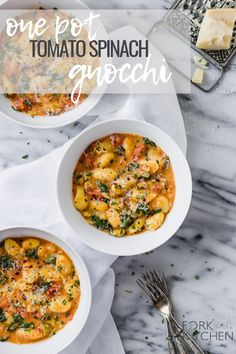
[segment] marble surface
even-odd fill
[[[135,283],[136,277],[146,269],[155,268],[165,271],[171,289],[176,315],[180,322],[185,322],[188,329],[198,335],[199,342],[208,354],[232,354],[236,352],[236,312],[235,297],[236,287],[235,283],[236,261],[236,214],[236,165],[235,160],[236,146],[235,101],[236,93],[230,92],[235,90],[236,64],[233,63],[221,83],[214,92],[206,95],[194,87],[190,95],[179,95],[179,101],[186,127],[188,142],[188,160],[190,164],[193,178],[193,198],[190,210],[182,227],[172,239],[160,248],[150,253],[134,257],[120,257],[113,265],[116,275],[116,290],[112,311],[124,345],[126,353],[138,354],[167,353],[164,324],[159,316],[148,302]],[[32,161],[60,146],[82,129],[87,124],[87,120],[75,125],[47,131],[41,131],[25,128],[1,118],[0,123],[0,171],[12,166]],[[86,0],[87,5],[91,7],[114,8],[168,8],[172,1],[122,0],[118,2],[109,0],[98,2]],[[112,106],[110,97],[105,96],[99,104],[90,114],[87,119],[94,120],[102,106],[104,113],[118,110],[124,103],[122,95]],[[145,24],[144,30],[148,30]],[[27,159],[21,158],[26,155]]]

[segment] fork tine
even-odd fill
[[[151,270],[147,272],[142,274],[140,278],[138,278],[136,282],[140,287],[145,292],[148,297],[154,304],[160,301],[162,297],[164,297],[168,296],[168,290],[165,278],[163,272],[158,272],[155,270]]]
[[[137,279],[136,282],[139,286],[145,293],[148,297],[151,302],[155,303],[155,298],[152,293],[147,287],[145,283],[140,279]]]
[[[169,293],[166,280],[163,272],[161,271],[159,271],[153,270],[154,276],[156,281],[158,285],[167,296],[169,295]]]
[[[149,273],[144,273],[146,274],[142,274],[142,276],[146,284],[146,285],[150,291],[154,294],[155,294],[155,299],[159,297],[160,296],[158,290],[152,280]]]
[[[166,295],[169,295],[169,289],[168,288],[166,279],[164,274],[161,270],[160,275],[161,273],[161,277],[163,284]]]

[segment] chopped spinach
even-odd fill
[[[48,290],[51,285],[51,282],[44,281],[40,281],[37,285],[39,290],[41,291],[39,292],[44,292]]]
[[[50,255],[43,261],[47,264],[51,264],[55,265],[56,263],[56,256],[52,255]]]
[[[133,222],[133,218],[129,215],[128,214],[124,214],[122,215],[121,216],[121,226],[125,228],[129,227]]]
[[[136,213],[146,215],[150,214],[149,213],[149,209],[147,205],[148,204],[143,203],[139,203],[136,210]]]
[[[149,210],[149,214],[148,212],[149,215],[154,215],[158,213],[162,212],[162,209],[156,209],[154,210]]]
[[[167,157],[164,162],[164,167],[167,168],[168,168],[170,164],[170,160],[169,157]]]
[[[80,280],[75,280],[75,284],[74,282],[75,287],[78,287],[80,284]]]
[[[6,319],[6,317],[3,309],[1,307],[0,310],[0,322],[4,322]]]
[[[23,103],[24,103],[25,106],[31,107],[32,105],[31,101],[27,98],[28,99],[25,99]]]
[[[122,146],[118,146],[115,150],[114,152],[118,155],[120,156],[124,155],[125,151],[124,147]]]
[[[8,278],[4,273],[0,272],[0,285],[2,285],[6,284],[6,283],[8,279]]]
[[[13,316],[14,322],[16,322],[20,324],[22,324],[24,322],[24,318],[19,314],[14,314]]]
[[[144,136],[143,141],[146,145],[150,145],[151,146],[156,147],[156,143],[145,137]]]
[[[13,332],[17,329],[19,328],[19,323],[11,322],[13,323],[9,323],[11,324],[7,327],[7,331],[12,332]]]
[[[10,332],[12,332],[19,328],[30,329],[30,328],[34,328],[34,326],[33,322],[25,322],[24,318],[19,314],[14,314],[13,316],[13,320],[10,324],[7,329]]]
[[[136,178],[140,179],[138,180],[143,179],[148,180],[150,178],[150,174],[146,172],[144,173],[141,175],[140,175]]]
[[[98,229],[103,230],[109,230],[111,229],[111,225],[105,220],[101,219],[100,217],[96,215],[92,215],[91,219],[92,219],[94,226],[96,226]]]
[[[36,248],[34,249],[30,249],[25,252],[26,257],[36,259],[38,259],[38,249]]]
[[[100,181],[97,181],[97,185],[102,193],[106,193],[110,191],[109,190],[108,186]]]
[[[131,163],[128,165],[128,171],[133,171],[131,170],[138,169],[139,168],[139,164],[135,162]]]
[[[24,322],[18,327],[26,329],[33,329],[34,327],[34,323],[32,322]]]
[[[11,256],[0,256],[0,268],[7,269],[14,268],[14,262]]]

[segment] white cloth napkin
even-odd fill
[[[85,354],[88,350],[88,354],[125,354],[119,335],[112,318],[110,312],[114,291],[114,275],[112,270],[108,270],[115,259],[115,257],[98,252],[81,243],[78,238],[69,228],[63,219],[57,204],[56,191],[56,177],[59,164],[64,151],[72,141],[68,141],[64,146],[33,162],[8,169],[0,174],[0,229],[16,226],[28,226],[45,229],[68,241],[83,258],[89,270],[93,288],[93,298],[91,311],[86,325],[75,341],[63,351],[63,354],[70,354],[74,353]],[[130,96],[122,110],[112,115],[116,117],[130,117],[147,120],[165,130],[180,146],[185,154],[186,150],[186,136],[182,117],[172,82],[169,80],[169,95]],[[131,27],[134,38],[144,37],[135,29]],[[108,108],[107,113],[99,119],[112,118]],[[109,101],[115,101],[114,96],[108,96]],[[156,51],[158,59],[162,58],[160,53]]]

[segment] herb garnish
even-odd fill
[[[23,104],[26,106],[31,107],[32,105],[31,101],[27,98],[27,99],[24,100]]]
[[[139,164],[135,162],[131,163],[128,165],[128,171],[132,171],[134,169],[138,169],[139,168]]]
[[[11,256],[7,255],[8,256],[0,256],[0,268],[7,269],[14,268],[14,262]]]
[[[45,281],[40,281],[37,285],[39,290],[42,292],[44,292],[48,290],[51,285],[51,284],[50,280],[49,282]]]
[[[103,230],[109,230],[111,229],[111,225],[105,220],[101,219],[100,217],[96,215],[92,215],[91,219],[92,219],[94,226],[96,226],[98,229]]]
[[[8,279],[8,278],[4,273],[0,272],[0,285],[2,285],[6,284],[6,283]]]
[[[108,186],[100,181],[97,181],[97,185],[102,193],[106,193],[110,191],[109,190]]]
[[[121,215],[121,226],[125,228],[129,227],[133,222],[133,218],[130,215],[126,214],[125,215]]]
[[[0,310],[0,322],[4,322],[6,319],[6,317],[3,309],[1,307]]]
[[[118,146],[115,150],[114,152],[118,155],[120,156],[124,155],[125,151],[124,147],[122,146]]]
[[[148,215],[149,213],[149,209],[147,205],[148,204],[143,203],[139,203],[137,207],[136,212],[139,214]]]
[[[34,249],[30,249],[25,252],[26,257],[36,259],[38,259],[38,249],[36,248]]]
[[[12,332],[19,328],[30,329],[30,328],[34,328],[34,323],[32,322],[25,322],[24,318],[19,314],[14,314],[13,316],[13,320],[10,324],[7,329],[10,332]]]
[[[148,212],[149,215],[154,215],[158,213],[162,212],[162,209],[156,209],[154,210],[149,210],[149,214]]]
[[[51,264],[55,265],[56,263],[56,256],[52,255],[50,255],[43,261],[47,264]]]
[[[167,157],[164,162],[164,167],[167,168],[169,167],[170,161],[169,157]]]
[[[145,137],[144,136],[143,141],[146,145],[150,145],[151,146],[156,147],[156,143]]]

